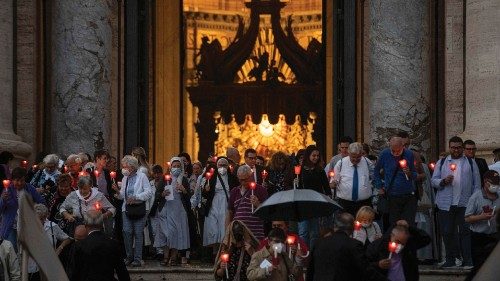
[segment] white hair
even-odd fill
[[[139,167],[139,164],[138,159],[130,155],[125,155],[122,160],[121,162],[122,164],[126,164],[131,167],[135,169],[136,171]]]
[[[238,178],[240,178],[244,176],[249,176],[254,173],[253,172],[251,168],[247,165],[243,165],[238,168],[237,173]]]
[[[55,154],[50,154],[46,156],[45,156],[43,160],[44,163],[47,164],[51,164],[58,165],[59,163],[59,157]]]
[[[37,215],[41,218],[42,217],[47,217],[48,215],[48,211],[47,207],[43,204],[35,204],[34,206],[34,210]]]
[[[355,154],[359,154],[363,153],[363,147],[362,143],[358,142],[353,142],[355,143],[351,143],[348,148],[348,153]]]
[[[80,188],[84,186],[88,186],[92,187],[93,183],[93,182],[90,176],[81,176],[78,178],[78,182],[77,184],[78,188]]]

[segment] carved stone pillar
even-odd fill
[[[500,2],[496,0],[466,1],[466,93],[465,110],[465,131],[462,136],[465,138],[470,138],[475,141],[480,151],[479,154],[490,154],[493,149],[500,147],[500,35],[500,16]]]
[[[113,44],[115,40],[113,30],[118,11],[116,0],[93,1],[89,0],[56,0],[52,2],[51,21],[51,57],[50,82],[52,114],[51,151],[65,155],[81,151],[94,152],[93,135],[102,132],[105,146],[109,148],[112,123],[111,117],[112,111],[112,100],[111,95],[113,88],[113,74],[112,58],[116,57],[113,53]]]
[[[368,111],[369,129],[367,138],[377,151],[385,146],[389,136],[401,130],[408,131],[413,139],[413,144],[426,152],[430,149],[429,92],[430,88],[429,57],[429,1],[425,0],[408,1],[390,0],[374,0],[368,1],[369,9],[369,15],[365,22],[368,26],[367,64],[365,75],[368,86],[368,93],[366,101]]]
[[[15,155],[19,159],[25,159],[30,156],[32,150],[31,146],[23,142],[19,136],[15,134],[13,126],[15,109],[14,100],[14,48],[14,25],[13,0],[0,0],[0,32],[2,35],[0,42],[0,73],[0,98],[1,102],[0,115],[0,151],[9,151]]]

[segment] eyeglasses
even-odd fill
[[[454,147],[450,147],[450,149],[454,150],[458,150],[464,148],[461,146],[452,146]]]
[[[476,148],[465,148],[465,150],[471,151],[475,151],[478,149]]]

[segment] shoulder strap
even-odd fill
[[[394,182],[394,180],[399,168],[398,162],[396,160],[396,167],[394,171],[388,186],[387,187],[387,191],[386,189],[387,194],[389,194],[389,190],[391,189]]]
[[[440,172],[442,172],[443,165],[445,160],[447,157],[444,157],[440,159]]]
[[[224,193],[226,198],[226,201],[229,202],[229,197],[227,193],[226,187],[222,178],[220,174],[218,173],[217,172],[217,176],[220,181],[223,188]]]

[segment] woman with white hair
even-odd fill
[[[189,201],[191,194],[188,181],[184,176],[183,161],[178,157],[174,157],[170,160],[171,164],[170,174],[171,172],[171,178],[164,190],[162,195],[166,197],[165,205],[158,217],[159,221],[157,235],[155,239],[154,247],[165,247],[164,252],[164,261],[160,264],[164,265],[168,264],[173,265],[177,264],[177,258],[178,250],[185,250],[190,248],[190,240],[188,218],[184,203]]]
[[[56,191],[56,185],[57,179],[61,173],[58,169],[59,163],[59,157],[55,154],[50,154],[45,156],[43,160],[44,169],[38,171],[33,177],[30,184],[36,188],[37,192],[41,194],[44,198],[46,202],[50,202],[53,196]]]
[[[225,233],[225,217],[229,199],[229,195],[232,188],[239,185],[238,179],[228,171],[229,163],[225,157],[220,157],[216,163],[217,167],[210,181],[205,180],[202,184],[202,194],[206,200],[206,217],[204,223],[203,242],[203,246],[212,246],[214,255],[217,252],[219,244],[223,240]]]
[[[146,223],[146,202],[152,197],[154,192],[152,189],[147,176],[143,173],[138,171],[139,167],[139,163],[137,159],[130,155],[125,155],[121,161],[123,178],[120,190],[117,185],[113,183],[113,189],[120,192],[115,195],[118,199],[123,200],[122,211],[124,241],[126,253],[126,265],[131,265],[135,267],[142,266],[143,231]]]
[[[73,191],[69,194],[61,205],[59,211],[65,220],[60,222],[61,226],[67,231],[69,235],[73,236],[74,228],[78,225],[83,224],[84,214],[90,210],[97,210],[104,211],[103,216],[107,218],[113,217],[115,213],[115,208],[108,200],[103,193],[99,192],[97,188],[92,187],[92,180],[90,176],[80,176],[78,183],[78,190]]]

